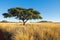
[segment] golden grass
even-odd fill
[[[0,29],[4,30],[5,31],[10,32],[12,34],[11,39],[14,40],[60,40],[60,23],[26,23],[25,27],[24,25],[23,27],[22,23],[0,23]]]

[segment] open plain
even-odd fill
[[[5,35],[6,40],[11,40],[9,39],[16,40],[60,40],[60,23],[56,22],[55,23],[51,22],[53,23],[46,22],[44,23],[26,23],[26,25],[24,25],[21,23],[0,23],[0,29],[2,29]],[[7,34],[7,35],[6,36],[6,34]],[[8,39],[8,37],[9,37],[9,38]]]

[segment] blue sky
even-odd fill
[[[3,16],[2,15],[3,13],[7,12],[7,11],[9,8],[14,8],[14,7],[23,7],[23,8],[34,8],[35,10],[38,10],[41,13],[41,16],[44,18],[42,20],[48,20],[48,21],[60,22],[60,0],[0,0],[0,20],[7,20],[7,21],[17,21],[17,22],[20,20],[14,19],[14,18],[3,18]],[[38,21],[38,20],[31,20],[31,21]],[[39,20],[40,21],[40,20]]]

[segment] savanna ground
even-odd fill
[[[27,24],[23,26],[22,23],[0,23],[0,29],[2,29],[4,33],[6,40],[60,40],[60,23],[25,23]]]

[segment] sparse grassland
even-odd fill
[[[25,27],[24,25],[23,27],[22,23],[0,23],[0,29],[1,29],[5,32],[6,30],[6,33],[4,33],[5,35],[6,40],[10,40],[10,39],[14,40],[60,40],[60,23],[26,23]],[[8,35],[8,33],[9,33],[9,34]],[[9,38],[9,39],[8,39],[8,38]]]

